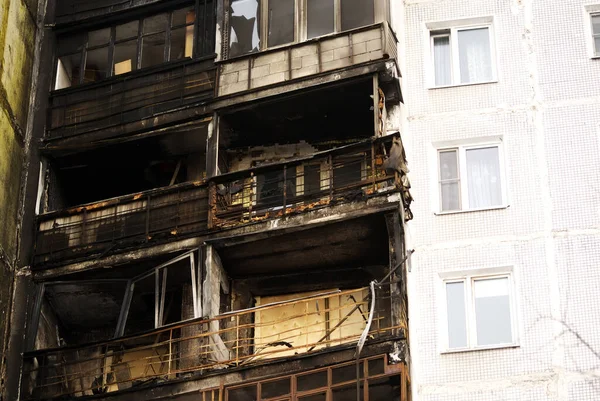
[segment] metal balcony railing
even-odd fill
[[[389,142],[392,138],[383,138],[373,141],[357,143],[288,162],[223,175],[215,178],[209,188],[211,205],[209,213],[209,224],[211,228],[232,226],[306,211],[319,207],[360,199],[365,199],[377,193],[395,189],[395,174],[387,174],[381,167],[385,156],[384,142]]]
[[[100,132],[103,138],[138,130],[154,125],[151,121],[144,121],[194,103],[214,98],[216,69],[212,65],[212,59],[206,60],[191,60],[171,66],[167,66],[131,76],[118,76],[93,84],[56,91],[51,94],[46,139],[68,138],[93,132]]]
[[[208,214],[207,186],[203,183],[188,183],[111,199],[66,210],[38,216],[38,229],[36,243],[35,264],[39,265],[101,253],[106,253],[112,250],[134,246],[138,246],[172,238],[179,238],[206,231]]]
[[[140,385],[149,381],[158,382],[180,378],[189,373],[244,366],[255,362],[313,352],[340,345],[356,343],[367,325],[372,300],[369,287],[353,290],[328,292],[228,313],[209,319],[194,319],[140,335],[89,345],[31,352],[25,355],[24,381],[28,399],[43,399],[68,396],[73,397],[116,391]],[[400,327],[392,327],[389,285],[376,290],[372,320],[367,341],[397,337]]]

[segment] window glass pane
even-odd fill
[[[457,150],[451,150],[447,151],[443,151],[439,152],[440,166],[440,180],[458,179],[458,169]]]
[[[460,68],[461,83],[469,83],[490,81],[492,78],[492,61],[490,45],[489,28],[481,28],[477,29],[463,30],[458,31],[459,60]]]
[[[498,147],[488,147],[490,148],[472,149],[466,150],[466,164],[467,169],[466,173],[467,177],[470,208],[477,208],[502,205],[502,194],[500,178],[499,152]]]
[[[306,391],[324,387],[328,386],[327,385],[328,376],[327,371],[324,370],[319,372],[303,375],[297,377],[297,391]]]
[[[132,40],[116,44],[115,43],[114,54],[114,74],[117,75],[129,72],[137,68],[137,40]]]
[[[275,46],[292,42],[294,41],[295,4],[295,0],[272,0],[268,2],[269,6],[268,15],[268,46]]]
[[[77,53],[71,55],[60,57],[58,61],[57,70],[57,75],[56,80],[55,89],[60,89],[76,85],[79,83],[80,75],[80,71],[81,53]]]
[[[166,30],[168,22],[168,18],[167,14],[161,14],[144,19],[143,24],[143,34],[160,32]]]
[[[452,83],[451,72],[451,61],[450,36],[442,36],[440,37],[434,37],[433,42],[435,81],[436,86],[450,85]]]
[[[171,30],[171,39],[170,60],[175,60],[180,59],[186,57],[191,57],[193,48],[193,39],[194,25],[178,28]]]
[[[512,343],[512,330],[510,304],[508,285],[508,278],[475,280],[474,282],[476,325],[478,345],[487,345],[507,343]]]
[[[159,34],[151,35],[143,37],[142,42],[142,68],[148,67],[154,65],[164,62],[165,37],[165,33],[161,33]]]
[[[441,184],[442,200],[442,211],[448,211],[459,210],[461,209],[460,200],[460,190],[458,182],[447,182]]]
[[[231,4],[231,14],[230,23],[231,27],[230,38],[230,52],[229,56],[233,57],[247,53],[258,51],[260,47],[259,22],[258,18],[259,12],[259,4],[258,0],[233,0]]]
[[[110,33],[111,29],[109,28],[93,31],[88,33],[88,48],[103,45],[107,45],[110,41]]]
[[[447,311],[449,348],[459,348],[467,346],[467,339],[465,293],[465,286],[464,282],[457,282],[453,283],[446,283]]]
[[[87,51],[85,69],[84,78],[84,82],[93,82],[102,79],[106,77],[109,70],[108,51],[108,47],[104,47],[99,49]]]
[[[192,24],[195,20],[195,13],[193,7],[189,7],[183,9],[175,10],[172,15],[172,19],[171,24],[173,26],[179,26],[183,25]]]
[[[334,24],[334,0],[307,0],[307,34],[309,39],[334,32],[335,29]]]
[[[374,23],[374,0],[341,0],[341,30],[347,30],[367,25]]]
[[[263,382],[261,385],[261,398],[265,399],[268,398],[282,397],[289,394],[291,391],[290,382],[290,378],[286,378],[284,379],[267,382]]]
[[[138,37],[139,21],[133,21],[126,24],[116,26],[116,36],[115,40],[117,41],[130,38]]]
[[[600,15],[595,15],[593,16],[592,17],[592,25],[593,33],[596,34],[600,34]]]
[[[64,55],[77,52],[82,50],[85,44],[87,36],[84,32],[84,34],[80,34],[65,36],[61,36],[58,40],[58,55]]]
[[[594,37],[595,47],[595,53],[596,55],[600,55],[600,36],[595,38]]]
[[[233,389],[228,389],[228,399],[231,400],[257,401],[257,388],[255,384],[251,385],[245,387]]]

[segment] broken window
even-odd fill
[[[367,177],[368,173],[367,171],[366,154],[363,155],[338,157],[334,159],[333,172],[333,184],[335,189],[347,188],[359,185]]]
[[[138,69],[188,57],[192,57],[195,38],[194,31],[196,16],[195,7],[188,7],[155,15],[146,18],[104,28],[86,33],[70,34],[58,38],[58,57],[56,73],[55,89],[61,89],[84,83],[97,81],[105,78],[130,72]],[[203,7],[203,11],[210,12],[209,7]],[[141,53],[141,59],[137,58]]]
[[[122,320],[119,324],[118,336],[126,335],[158,328],[168,324],[196,317],[200,317],[201,313],[199,307],[200,270],[193,252],[188,252],[174,259],[156,267],[152,271],[143,274],[131,280],[129,299],[125,301],[122,314]]]
[[[490,26],[455,28],[431,32],[431,48],[433,64],[433,82],[435,86],[441,86],[487,82],[493,81],[495,73],[492,49]]]
[[[440,198],[440,211],[474,210],[502,206],[505,202],[502,174],[500,144],[483,146],[479,145],[442,149],[438,150]]]
[[[270,47],[289,43],[294,41],[295,13],[295,0],[272,0],[268,2],[268,46]]]
[[[447,338],[447,346],[449,350],[513,344],[515,340],[514,331],[514,308],[511,293],[512,283],[510,274],[504,274],[485,276],[471,276],[467,274],[459,279],[448,279],[444,282],[446,297]]]
[[[252,52],[258,51],[260,47],[259,11],[260,9],[258,0],[233,0],[231,4],[230,19],[230,25],[231,29],[230,36],[230,45],[229,56],[233,57]]]

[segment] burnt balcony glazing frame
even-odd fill
[[[171,111],[201,102],[209,101],[214,97],[216,71],[212,64],[212,55],[209,59],[187,60],[147,71],[133,73],[108,79],[104,81],[75,88],[70,88],[52,92],[49,101],[47,130],[45,140],[68,138],[101,131],[108,137],[141,129],[149,125],[145,121],[157,116],[165,116]]]
[[[392,135],[359,142],[331,150],[316,153],[310,156],[293,160],[225,174],[212,178],[209,187],[209,229],[233,227],[259,221],[277,218],[355,200],[366,199],[379,194],[398,190],[399,184],[397,174],[387,172],[382,168],[385,156],[385,146],[393,141]]]
[[[208,198],[207,187],[203,182],[196,183],[192,182],[111,199],[70,209],[45,214],[38,216],[34,265],[39,268],[75,260],[94,254],[104,254],[134,246],[149,246],[157,243],[185,238],[203,233],[207,230],[208,212]]]

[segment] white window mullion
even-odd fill
[[[466,151],[464,147],[459,147],[459,170],[460,184],[461,210],[468,210],[470,207],[469,203],[468,190],[468,183],[467,181],[468,177],[466,163]]]
[[[452,68],[451,67],[452,77],[452,85],[458,84],[461,82],[460,75],[460,65],[458,41],[458,30],[455,28],[453,28],[450,35]]]
[[[474,304],[473,277],[468,277],[465,281],[467,302],[466,301],[467,313],[467,324],[468,346],[470,348],[474,348],[477,344],[477,339],[476,326]]]

